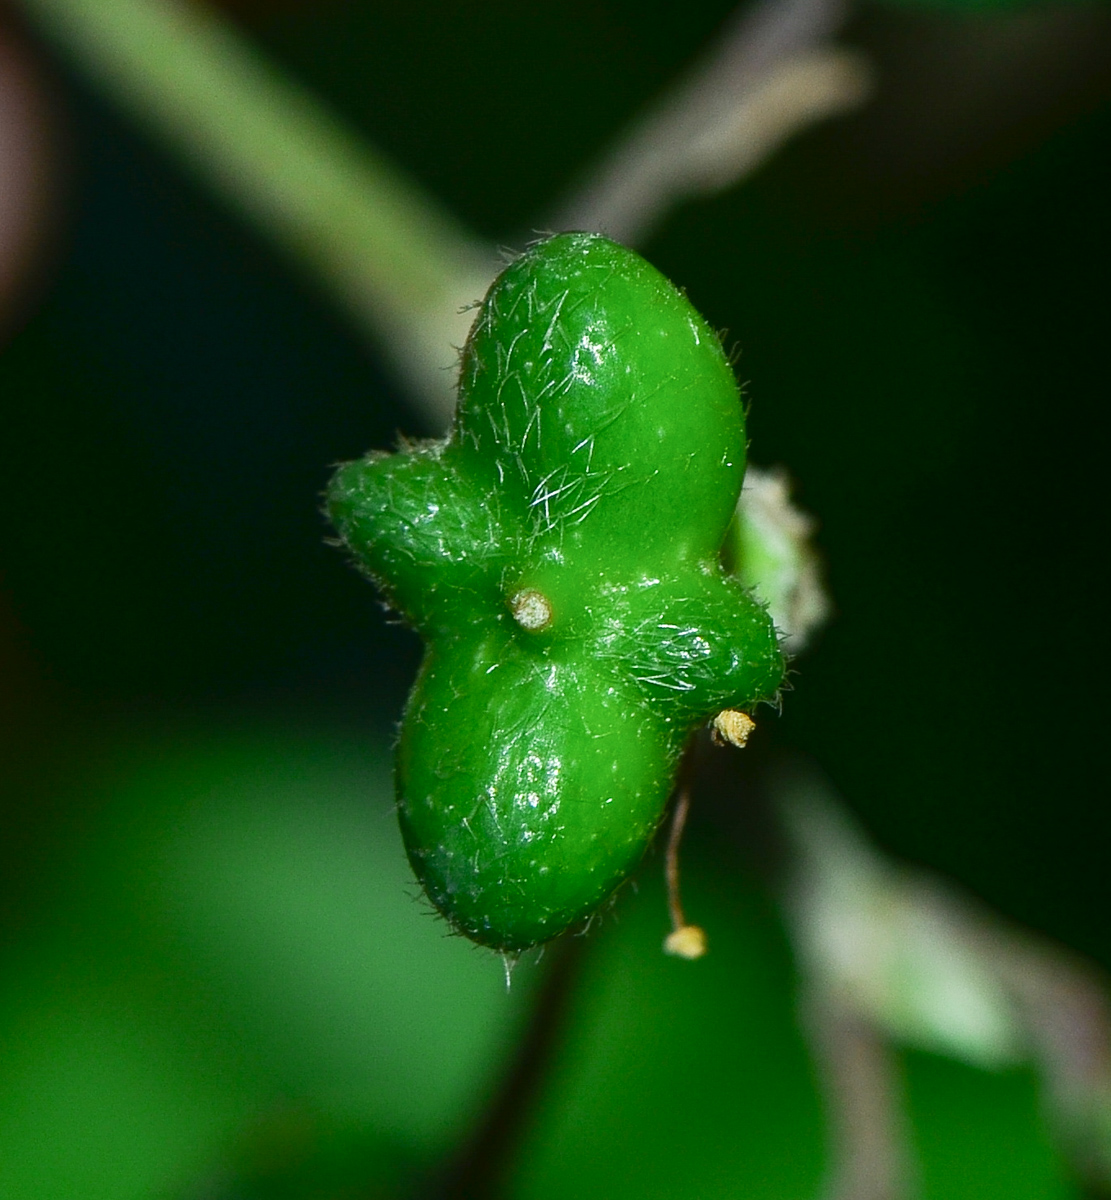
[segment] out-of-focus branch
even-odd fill
[[[801,776],[782,785],[778,796],[797,855],[789,905],[797,950],[810,975],[843,1004],[894,1037],[985,1067],[1012,1062],[1026,1049],[1013,1001],[972,935],[980,933],[984,918],[933,877],[888,862],[866,841],[820,781]]]
[[[441,1177],[433,1180],[428,1196],[440,1200],[484,1200],[505,1194],[505,1179],[525,1127],[533,1117],[537,1096],[560,1044],[569,1014],[569,1007],[588,945],[586,938],[565,936],[549,946],[550,961],[546,966],[546,974],[513,1062],[486,1108],[482,1120]]]
[[[552,229],[594,229],[631,245],[642,241],[672,205],[692,195],[721,190],[749,173],[791,136],[815,122],[854,108],[868,98],[871,77],[862,55],[824,44],[840,23],[845,8],[840,0],[766,0],[754,10],[745,10],[728,25],[718,43],[690,74],[632,127],[581,188],[547,222]]]
[[[456,348],[464,342],[472,317],[465,309],[483,294],[499,265],[493,249],[468,232],[406,175],[374,152],[315,98],[272,65],[213,10],[185,0],[20,0],[37,27],[96,80],[131,116],[190,163],[195,172],[311,271],[380,343],[435,429],[446,425],[454,403]],[[588,187],[549,227],[598,229],[633,243],[672,205],[692,192],[711,190],[737,180],[799,128],[860,102],[867,90],[866,72],[857,55],[818,45],[840,22],[842,0],[771,0],[729,25],[721,43],[691,77],[636,127]]]
[[[817,1062],[827,1109],[830,1165],[822,1200],[901,1200],[914,1193],[903,1093],[892,1046],[873,1024],[829,994],[814,992],[804,1002],[803,1018]]]
[[[148,130],[188,161],[194,171],[309,269],[378,340],[437,426],[445,424],[454,404],[456,346],[463,343],[472,318],[460,309],[480,297],[497,266],[497,257],[398,169],[379,156],[310,94],[272,65],[212,9],[179,0],[22,0],[24,8],[40,29]]]
[[[1065,951],[1013,930],[990,927],[981,943],[983,953],[1012,996],[1029,1041],[1031,1054],[1043,1074],[1051,1117],[1082,1173],[1105,1188],[1111,1187],[1111,1013],[1106,984],[1089,965],[1073,958]]]
[[[37,246],[42,243],[44,217],[50,210],[47,195],[50,154],[47,105],[26,54],[11,36],[0,26],[0,333],[19,307],[19,297]]]
[[[812,1024],[817,1059],[828,1063],[837,1052],[858,1072],[872,1072],[843,1092],[848,1068],[827,1071],[833,1126],[850,1132],[838,1145],[844,1179],[880,1172],[885,1155],[897,1163],[900,1153],[852,1135],[859,1122],[845,1108],[890,1087],[885,1059],[830,1040],[831,1030],[853,1028],[890,1043],[922,1046],[979,1067],[1032,1060],[1041,1071],[1048,1110],[1082,1170],[1105,1186],[1111,1183],[1111,1014],[1105,982],[1067,953],[1015,928],[927,873],[888,862],[866,842],[819,778],[803,773],[782,778],[776,791],[796,855],[787,908],[808,996],[817,998],[812,1010],[835,1018]],[[873,1192],[836,1192],[837,1200],[873,1196]]]

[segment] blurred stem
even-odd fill
[[[805,1014],[822,1079],[831,1137],[831,1168],[823,1200],[901,1200],[915,1193],[901,1086],[893,1052],[882,1033],[829,993],[811,996]]]
[[[1010,924],[930,874],[889,860],[869,844],[821,778],[798,762],[780,769],[772,791],[794,854],[785,900],[792,938],[809,999],[806,1014],[817,1061],[822,1067],[834,1145],[833,1200],[884,1200],[905,1195],[916,1182],[898,1112],[899,1084],[889,1049],[897,1045],[918,1046],[979,1068],[996,1069],[1031,1061],[1041,1074],[1048,1114],[1087,1182],[1106,1189],[1111,1180],[1111,1009],[1106,978],[1068,953]]]
[[[187,0],[20,0],[37,27],[139,122],[191,164],[196,173],[315,276],[379,342],[436,432],[448,424],[455,403],[456,349],[464,343],[473,317],[467,309],[483,295],[499,264],[492,247],[475,238],[420,188],[248,43],[217,12]],[[766,0],[732,20],[706,58],[626,135],[603,165],[549,225],[606,232],[621,241],[637,244],[669,208],[691,194],[716,190],[739,181],[799,129],[860,103],[868,92],[868,70],[858,55],[821,44],[842,20],[844,0]]]
[[[586,949],[586,936],[565,935],[545,948],[550,958],[547,972],[516,1053],[495,1095],[486,1106],[480,1123],[428,1196],[439,1200],[485,1200],[503,1194],[516,1150],[532,1116],[543,1084],[561,1042]]]
[[[455,345],[462,344],[471,318],[463,313],[453,325],[450,316],[480,297],[497,263],[493,255],[413,182],[370,149],[364,140],[242,38],[220,15],[200,5],[169,0],[22,0],[23,6],[43,33],[96,80],[133,118],[187,159],[196,172],[341,298],[362,326],[374,334],[428,405],[435,424],[443,424],[453,405]]]
[[[733,185],[756,169],[786,141],[810,125],[860,106],[872,90],[869,66],[861,55],[830,45],[827,40],[844,20],[846,0],[761,0],[755,5],[742,4],[705,55],[630,127],[579,188],[546,223],[553,229],[595,229],[629,245],[641,244],[674,205],[693,195],[712,193]]]

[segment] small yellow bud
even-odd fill
[[[707,952],[707,939],[704,930],[699,926],[687,924],[676,929],[668,935],[664,942],[663,950],[668,954],[690,960],[702,957]]]
[[[732,709],[726,709],[719,713],[712,722],[712,730],[718,740],[729,743],[739,748],[744,748],[755,727],[755,722],[745,713]]]

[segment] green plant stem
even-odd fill
[[[454,348],[463,341],[471,316],[463,314],[455,331],[451,318],[463,305],[480,297],[495,268],[492,254],[406,176],[375,153],[305,89],[282,73],[216,13],[200,5],[163,0],[23,0],[24,8],[40,30],[152,134],[188,160],[195,172],[291,255],[301,260],[384,344],[397,365],[439,410],[429,414],[440,421],[452,404]]]

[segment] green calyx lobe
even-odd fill
[[[333,479],[328,500],[331,517],[357,562],[427,642],[424,662],[406,708],[398,751],[398,809],[409,858],[429,897],[458,931],[509,954],[549,939],[591,915],[637,864],[661,819],[684,745],[693,728],[726,707],[743,708],[775,697],[785,666],[767,612],[720,566],[718,554],[742,484],[745,449],[744,420],[737,384],[717,338],[681,293],[638,255],[597,235],[563,234],[539,243],[510,265],[491,286],[464,350],[458,411],[448,439],[344,465]]]

